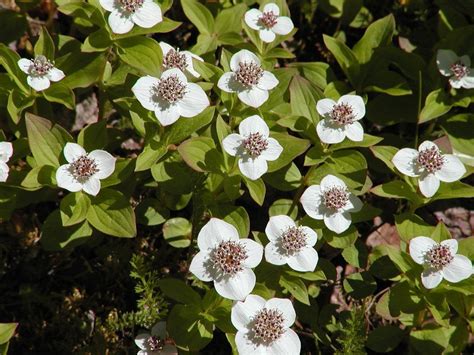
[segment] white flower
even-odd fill
[[[279,82],[273,74],[263,69],[257,56],[248,50],[241,50],[232,56],[230,62],[230,67],[233,72],[227,72],[222,75],[218,82],[218,87],[222,90],[229,93],[236,93],[241,101],[249,106],[256,108],[266,102],[269,96],[268,90],[270,90],[277,86]]]
[[[11,143],[9,142],[0,142],[0,182],[4,182],[7,180],[9,173],[9,167],[6,163],[8,162],[11,157],[13,153],[13,147]]]
[[[296,226],[295,222],[289,217],[285,215],[271,216],[266,228],[265,232],[270,242],[265,246],[265,258],[267,262],[276,265],[288,264],[293,270],[304,272],[314,271],[318,261],[318,252],[313,248],[317,240],[317,234],[311,228],[304,226]]]
[[[289,17],[283,16],[279,16],[280,11],[278,6],[274,3],[269,3],[264,6],[263,12],[257,9],[251,9],[245,13],[245,23],[251,28],[259,31],[259,36],[262,41],[269,43],[273,41],[276,37],[276,34],[281,35],[287,35],[293,30],[294,26],[292,21]]]
[[[135,339],[135,343],[140,349],[136,355],[179,355],[176,347],[170,344],[166,344],[167,335],[166,332],[166,322],[162,321],[153,326],[150,333],[142,333],[138,335]]]
[[[111,12],[108,18],[108,22],[113,32],[117,34],[123,34],[131,31],[135,24],[143,28],[150,28],[162,21],[162,14],[160,6],[152,0],[100,0],[100,5],[106,10]]]
[[[410,240],[409,249],[410,254],[415,262],[424,266],[424,270],[421,276],[422,282],[425,287],[429,289],[434,288],[440,284],[443,278],[450,282],[456,283],[470,277],[472,273],[473,267],[472,262],[465,256],[457,254],[458,246],[457,240],[453,239],[442,240],[440,244],[430,238],[423,236],[419,236]]]
[[[440,185],[440,181],[447,182],[453,182],[459,180],[465,173],[466,169],[458,157],[451,154],[442,154],[436,144],[430,141],[424,141],[417,150],[409,148],[404,148],[398,151],[391,160],[398,170],[404,174],[411,177],[418,177],[420,191],[426,197],[432,197],[436,192]]]
[[[277,140],[269,137],[269,128],[263,119],[257,115],[253,115],[243,120],[239,126],[239,134],[233,133],[226,137],[222,142],[224,150],[230,155],[238,157],[238,162],[239,168],[242,174],[252,180],[260,178],[268,169],[267,161],[274,161],[279,157],[283,150]]]
[[[50,81],[56,82],[61,80],[65,77],[64,73],[60,70],[54,67],[54,64],[43,55],[39,55],[35,57],[35,59],[31,60],[24,58],[18,60],[18,65],[22,71],[27,74],[27,81],[30,87],[37,91],[41,91],[46,89],[50,87]]]
[[[193,58],[203,62],[203,59],[195,54],[188,51],[180,51],[174,48],[168,44],[164,42],[158,42],[162,50],[163,58],[163,66],[164,70],[175,68],[180,69],[184,73],[188,72],[193,76],[197,78],[201,75],[194,69],[193,64]]]
[[[300,355],[301,343],[297,334],[290,328],[296,320],[296,314],[294,308],[290,300],[287,299],[275,298],[265,301],[262,297],[255,295],[248,295],[244,302],[235,302],[231,311],[231,319],[232,323],[237,330],[235,341],[239,355]]]
[[[310,217],[319,220],[323,220],[328,229],[339,234],[348,229],[351,223],[351,217],[350,213],[359,211],[362,207],[362,201],[357,197],[348,191],[346,184],[338,178],[332,175],[327,175],[321,180],[320,185],[313,185],[307,188],[303,194],[300,200],[305,211]]]
[[[109,153],[103,150],[94,150],[88,154],[80,145],[73,143],[67,143],[64,148],[64,155],[68,163],[59,167],[56,173],[56,178],[58,186],[73,192],[83,191],[91,195],[95,196],[99,193],[101,185],[100,180],[108,177],[114,172],[116,159]]]
[[[183,72],[176,68],[164,71],[159,79],[151,76],[141,77],[131,89],[144,108],[154,112],[159,122],[164,126],[169,125],[178,120],[180,116],[187,117],[193,117],[202,112],[205,108],[209,106],[209,100],[203,89],[197,84],[188,82],[187,78]]]
[[[213,281],[216,291],[223,297],[233,300],[243,300],[253,289],[257,278],[251,268],[256,267],[261,261],[263,253],[263,246],[250,239],[239,239],[239,235],[235,227],[225,221],[215,218],[211,218],[209,222],[203,227],[199,233],[197,242],[200,250],[194,257],[190,266],[190,271],[199,279],[203,281]]]
[[[318,135],[322,142],[330,144],[334,144],[342,142],[346,137],[353,141],[362,141],[364,133],[362,125],[357,121],[364,117],[365,113],[365,105],[362,98],[357,95],[342,95],[337,102],[327,98],[319,100],[316,107],[318,112],[322,117],[316,127]]]
[[[471,68],[471,61],[468,55],[458,57],[454,51],[441,49],[437,53],[437,57],[436,61],[440,72],[443,76],[450,77],[449,82],[452,87],[458,89],[462,87],[468,89],[474,88],[474,68]]]

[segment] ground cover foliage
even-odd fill
[[[0,353],[40,353],[141,354],[202,352],[207,354],[250,353],[404,353],[455,354],[473,352],[473,239],[474,93],[474,0],[427,1],[417,0],[273,0],[173,0],[2,1],[0,5],[0,207]]]

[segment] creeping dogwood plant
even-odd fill
[[[280,8],[274,3],[269,3],[264,6],[263,11],[256,9],[251,9],[245,13],[245,22],[251,29],[259,31],[259,36],[262,41],[269,43],[274,41],[277,35],[287,35],[293,30],[294,26],[291,18],[284,16],[280,16]]]

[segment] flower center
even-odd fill
[[[459,61],[456,62],[450,66],[450,69],[457,80],[459,80],[466,76],[470,73],[470,68],[469,68],[461,62]]]
[[[236,80],[246,87],[250,87],[258,84],[259,80],[264,75],[264,70],[260,66],[253,62],[240,62],[239,67],[236,73]]]
[[[267,149],[268,145],[268,141],[264,137],[264,136],[257,132],[258,133],[251,133],[245,140],[244,139],[243,146],[246,151],[251,157],[255,158],[261,155],[262,152]]]
[[[307,237],[302,228],[298,227],[292,226],[285,231],[282,236],[282,247],[289,253],[299,252],[302,248],[306,246],[306,239]]]
[[[426,262],[433,268],[439,270],[446,266],[452,261],[454,257],[451,252],[448,246],[438,244],[430,249],[425,256]]]
[[[323,197],[324,201],[323,202],[325,206],[329,209],[334,210],[338,210],[344,207],[347,203],[349,199],[349,195],[347,191],[344,187],[334,186],[325,191]]]
[[[149,350],[152,351],[157,351],[162,350],[164,345],[165,345],[163,340],[155,336],[151,336],[146,340],[146,344]]]
[[[247,252],[244,246],[234,241],[222,241],[214,250],[211,256],[211,260],[224,274],[234,275],[238,272],[243,270],[242,263],[244,261],[248,258]]]
[[[122,7],[122,9],[130,13],[134,13],[135,12],[143,5],[144,1],[145,0],[119,0],[119,2]]]
[[[276,25],[278,17],[273,11],[268,11],[270,12],[264,12],[259,19],[259,21],[262,25],[268,29],[271,28],[275,25]]]
[[[54,64],[49,61],[46,57],[42,55],[37,55],[33,61],[32,66],[30,70],[30,74],[34,76],[42,76],[47,74],[50,70],[54,68]]]
[[[428,172],[432,173],[440,170],[444,163],[444,158],[437,147],[433,146],[430,148],[426,148],[420,152],[417,158],[417,162],[425,168]]]
[[[353,123],[354,119],[353,109],[350,105],[343,103],[335,104],[330,114],[331,119],[337,124],[342,126],[347,125]]]
[[[154,94],[158,96],[169,103],[174,103],[182,99],[186,93],[186,84],[181,81],[176,75],[171,75],[161,80],[160,79],[158,84],[154,88]]]
[[[78,180],[86,180],[99,171],[98,167],[96,162],[85,155],[83,155],[76,159],[71,165],[71,171],[73,176]]]
[[[184,71],[188,65],[186,60],[186,56],[178,51],[172,49],[171,48],[166,55],[163,60],[163,65],[165,69],[176,68],[177,68],[184,72]]]
[[[265,343],[270,343],[276,340],[282,336],[284,332],[284,328],[283,324],[284,320],[282,313],[276,309],[268,309],[264,308],[258,312],[253,321],[253,325],[251,329],[253,333],[255,340]]]

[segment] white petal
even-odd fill
[[[419,236],[410,240],[409,247],[409,251],[410,255],[414,261],[418,264],[424,264],[426,260],[425,259],[425,254],[432,248],[438,244],[432,239],[424,236]]]
[[[266,90],[270,90],[274,88],[278,85],[279,82],[277,78],[276,78],[274,74],[268,71],[264,71],[263,75],[260,79],[257,85],[258,88]]]
[[[261,117],[257,115],[253,115],[248,117],[241,122],[239,126],[239,132],[242,137],[247,137],[253,133],[259,133],[265,137],[269,137],[269,128],[265,121]]]
[[[175,122],[179,119],[180,115],[179,107],[175,104],[169,105],[171,104],[164,104],[160,102],[156,108],[155,109],[155,115],[160,123],[164,126],[170,125]]]
[[[316,108],[320,116],[326,118],[330,117],[330,115],[336,102],[331,99],[325,98],[317,101]]]
[[[462,87],[463,81],[459,79],[455,78],[457,77],[452,76],[449,80],[450,86],[456,89],[460,89]]]
[[[251,180],[255,180],[259,179],[262,175],[266,173],[268,169],[268,165],[266,160],[260,157],[254,159],[250,158],[241,158],[238,162],[239,168],[242,174]]]
[[[259,107],[268,100],[269,94],[267,90],[264,90],[257,87],[253,87],[250,89],[238,92],[238,96],[241,101],[247,105],[251,107],[257,108]]]
[[[259,346],[251,340],[249,334],[248,330],[239,330],[236,334],[235,338],[235,342],[237,347],[237,351],[239,355],[267,355],[264,346]]]
[[[28,84],[35,90],[37,91],[41,91],[46,89],[49,88],[50,84],[50,80],[45,76],[28,76],[27,79]]]
[[[268,138],[267,141],[268,144],[266,149],[261,153],[261,157],[267,160],[268,161],[272,161],[277,160],[283,151],[283,147],[278,143],[278,141],[272,138]]]
[[[239,68],[239,63],[246,63],[244,62],[250,63],[252,62],[258,65],[260,65],[260,61],[258,57],[253,53],[247,50],[243,49],[236,53],[231,57],[230,66],[232,71],[237,71]]]
[[[216,218],[212,218],[203,226],[198,235],[198,246],[200,250],[206,250],[214,248],[218,244],[222,241],[226,241],[230,240],[235,241],[239,240],[239,235],[237,230],[232,224],[228,223],[223,220]]]
[[[78,144],[69,142],[65,145],[63,152],[64,156],[67,161],[67,162],[71,163],[80,157],[83,156],[87,155],[87,153],[83,147]]]
[[[225,277],[219,280],[214,280],[214,285],[216,290],[222,297],[227,298],[233,300],[243,300],[250,294],[253,289],[255,285],[256,279],[254,272],[250,269],[244,268],[243,270],[234,275],[229,277]]]
[[[186,69],[191,75],[199,79],[200,75],[194,68],[193,63],[193,59],[195,59],[199,61],[204,62],[204,60],[200,57],[188,51],[182,51],[181,53],[185,55],[186,59],[187,66]]]
[[[214,275],[212,263],[209,258],[209,254],[205,251],[199,251],[193,258],[190,265],[189,270],[192,273],[199,279],[202,281],[208,282],[213,280],[215,275]]]
[[[160,6],[153,1],[149,0],[145,0],[142,6],[138,8],[136,12],[132,14],[132,18],[133,22],[139,26],[145,28],[150,28],[162,21],[162,15]]]
[[[232,93],[241,90],[241,85],[235,79],[235,74],[232,72],[226,72],[220,77],[218,82],[217,84],[218,88],[225,92]]]
[[[287,263],[287,257],[281,247],[276,244],[275,245],[272,241],[265,246],[265,260],[269,263],[275,265],[283,265]]]
[[[416,161],[418,157],[419,152],[417,150],[409,148],[403,148],[398,151],[392,158],[392,162],[399,171],[408,176],[415,177],[419,176],[421,172],[420,173],[419,167]]]
[[[224,149],[228,154],[232,156],[236,156],[237,154],[241,153],[242,149],[242,143],[244,139],[241,135],[234,133],[232,133],[223,139],[222,144]]]
[[[454,255],[457,253],[458,249],[458,241],[455,239],[447,239],[442,241],[441,240],[440,244],[446,246],[450,249],[451,254]]]
[[[4,182],[8,179],[9,173],[9,168],[7,164],[5,162],[1,161],[0,162],[0,182]]]
[[[291,18],[290,18],[286,16],[281,16],[277,18],[277,20],[276,24],[272,27],[272,31],[280,35],[286,35],[290,33],[293,30],[294,26],[293,22],[292,22]]]
[[[165,79],[172,76],[176,76],[183,84],[186,84],[188,81],[186,76],[180,69],[176,68],[170,68],[172,69],[165,70],[162,74],[160,78],[161,79]]]
[[[422,284],[428,289],[432,289],[439,285],[441,282],[443,278],[442,273],[433,269],[427,269],[421,274]]]
[[[231,314],[231,323],[235,326],[237,330],[246,330],[251,322],[253,318],[265,305],[265,301],[261,296],[251,294],[246,297],[244,302],[239,301],[235,303],[232,307]]]
[[[443,155],[444,162],[442,168],[434,173],[436,177],[440,180],[444,182],[453,182],[458,180],[462,178],[462,177],[466,171],[466,169],[464,165],[459,158],[453,155],[449,154]]]
[[[130,16],[125,16],[120,12],[115,10],[111,12],[108,18],[108,22],[110,27],[111,28],[113,33],[119,34],[123,34],[128,32],[133,28],[134,24],[134,23]]]
[[[278,16],[280,13],[279,7],[274,3],[269,3],[264,6],[263,10],[264,14],[266,12],[273,12],[274,15]]]
[[[268,348],[268,354],[275,355],[299,355],[301,350],[301,342],[297,334],[291,329],[287,329],[283,335],[276,341],[271,344]]]
[[[437,51],[437,56],[436,61],[438,68],[442,75],[446,76],[450,76],[454,74],[451,70],[451,65],[455,63],[458,59],[457,55],[451,50],[450,50],[441,49]]]
[[[262,27],[259,26],[259,20],[262,15],[262,12],[257,9],[249,9],[245,14],[245,21],[248,26],[252,29],[254,30],[258,30]]]
[[[474,76],[468,75],[461,79],[461,85],[463,88],[470,89],[474,88]],[[472,71],[473,73],[474,69],[471,68],[471,73]]]
[[[319,121],[317,125],[316,129],[318,136],[322,142],[329,144],[334,144],[342,142],[346,136],[344,126],[337,125],[331,120],[326,118]]]
[[[135,343],[140,349],[145,350],[147,349],[147,341],[151,334],[147,333],[139,333],[135,339]]]
[[[267,300],[264,307],[268,309],[277,309],[282,313],[284,320],[283,324],[285,328],[291,327],[295,321],[296,317],[296,313],[292,303],[289,299],[285,298],[272,298]]]
[[[239,244],[244,246],[247,253],[247,258],[242,263],[243,267],[253,268],[257,267],[260,263],[262,259],[263,255],[263,246],[251,239],[246,238],[239,240]]]
[[[300,201],[306,213],[311,217],[319,220],[323,219],[326,210],[325,209],[323,203],[322,193],[321,189],[319,185],[312,185],[305,190],[300,199]]]
[[[82,190],[82,184],[77,181],[73,176],[70,171],[70,165],[66,164],[59,167],[56,172],[56,179],[58,187],[63,188],[72,192],[77,192]]]
[[[442,272],[443,276],[447,281],[455,283],[463,280],[470,277],[472,273],[472,267],[473,269],[472,262],[466,256],[462,255],[455,255],[453,259],[450,264],[443,268]]]
[[[48,73],[47,76],[49,79],[50,80],[54,82],[57,82],[63,79],[65,76],[64,72],[56,68],[52,68]]]
[[[311,272],[315,270],[318,260],[318,254],[316,250],[311,247],[306,247],[297,253],[288,257],[287,262],[289,266],[293,269],[297,271],[304,272]]]
[[[434,174],[428,173],[430,174],[424,174],[420,176],[419,181],[419,188],[422,194],[426,197],[432,197],[437,191],[440,185],[440,181]]]
[[[267,43],[271,43],[276,37],[275,33],[270,29],[262,28],[264,29],[259,30],[259,36],[262,41]]]
[[[31,60],[24,58],[22,58],[17,61],[19,67],[24,73],[29,74],[31,66],[32,66],[33,62]]]
[[[338,101],[338,103],[344,103],[352,107],[354,118],[355,120],[359,120],[365,116],[366,108],[365,110],[365,105],[363,100],[361,96],[355,95],[342,95]]]
[[[102,7],[107,11],[112,11],[116,8],[115,7],[116,0],[100,0],[99,2]]]
[[[165,42],[161,41],[160,40],[159,44],[161,48],[163,57],[165,57],[170,50],[175,50],[172,46]]]
[[[308,227],[304,226],[300,226],[300,227],[303,231],[305,234],[307,238],[306,242],[308,246],[313,246],[316,244],[317,240],[318,237],[316,232],[312,229]]]
[[[166,329],[166,322],[164,321],[159,321],[152,327],[151,331],[151,335],[159,337],[161,339],[166,339],[167,334]]]
[[[434,147],[437,149],[439,149],[437,145],[434,142],[426,140],[427,141],[423,141],[420,145],[419,144],[418,151],[421,151],[420,152],[426,149],[430,149]]]
[[[145,76],[138,79],[137,81],[131,89],[134,94],[143,107],[150,111],[154,111],[157,106],[156,102],[153,98],[152,92],[154,87],[159,84],[159,79],[151,76]]]
[[[88,158],[94,159],[98,166],[98,172],[94,174],[94,178],[95,177],[99,179],[104,179],[110,176],[114,172],[115,168],[116,158],[109,153],[103,150],[95,150],[88,154]]]
[[[325,214],[324,218],[324,222],[327,228],[332,231],[338,234],[342,233],[343,232],[349,228],[351,224],[351,217],[349,213],[347,212],[343,212],[341,213],[337,212],[335,213],[329,213]]]
[[[89,178],[83,183],[83,191],[91,195],[95,196],[99,193],[101,185],[101,181],[93,176]]]
[[[358,142],[362,141],[364,136],[364,131],[362,125],[357,121],[356,121],[351,124],[346,125],[345,128],[345,134],[350,140]]]
[[[13,154],[13,146],[11,142],[0,142],[0,162],[8,162],[11,157]]]
[[[182,100],[178,101],[178,105],[181,116],[186,117],[193,117],[197,115],[202,112],[205,108],[209,106],[209,100],[206,94],[202,88],[197,84],[188,82],[186,92]]]
[[[343,207],[343,210],[349,212],[357,212],[361,210],[363,206],[363,204],[361,200],[356,196],[354,194],[350,193],[349,196],[349,200],[346,205],[346,206]]]
[[[339,187],[344,189],[347,187],[343,180],[333,175],[329,174],[328,174],[321,180],[320,184],[322,191],[328,190],[329,189],[333,187]]]
[[[292,218],[288,216],[284,215],[271,216],[265,228],[265,233],[270,241],[274,242],[279,241],[282,235],[287,229],[291,227],[295,227],[296,225]]]

